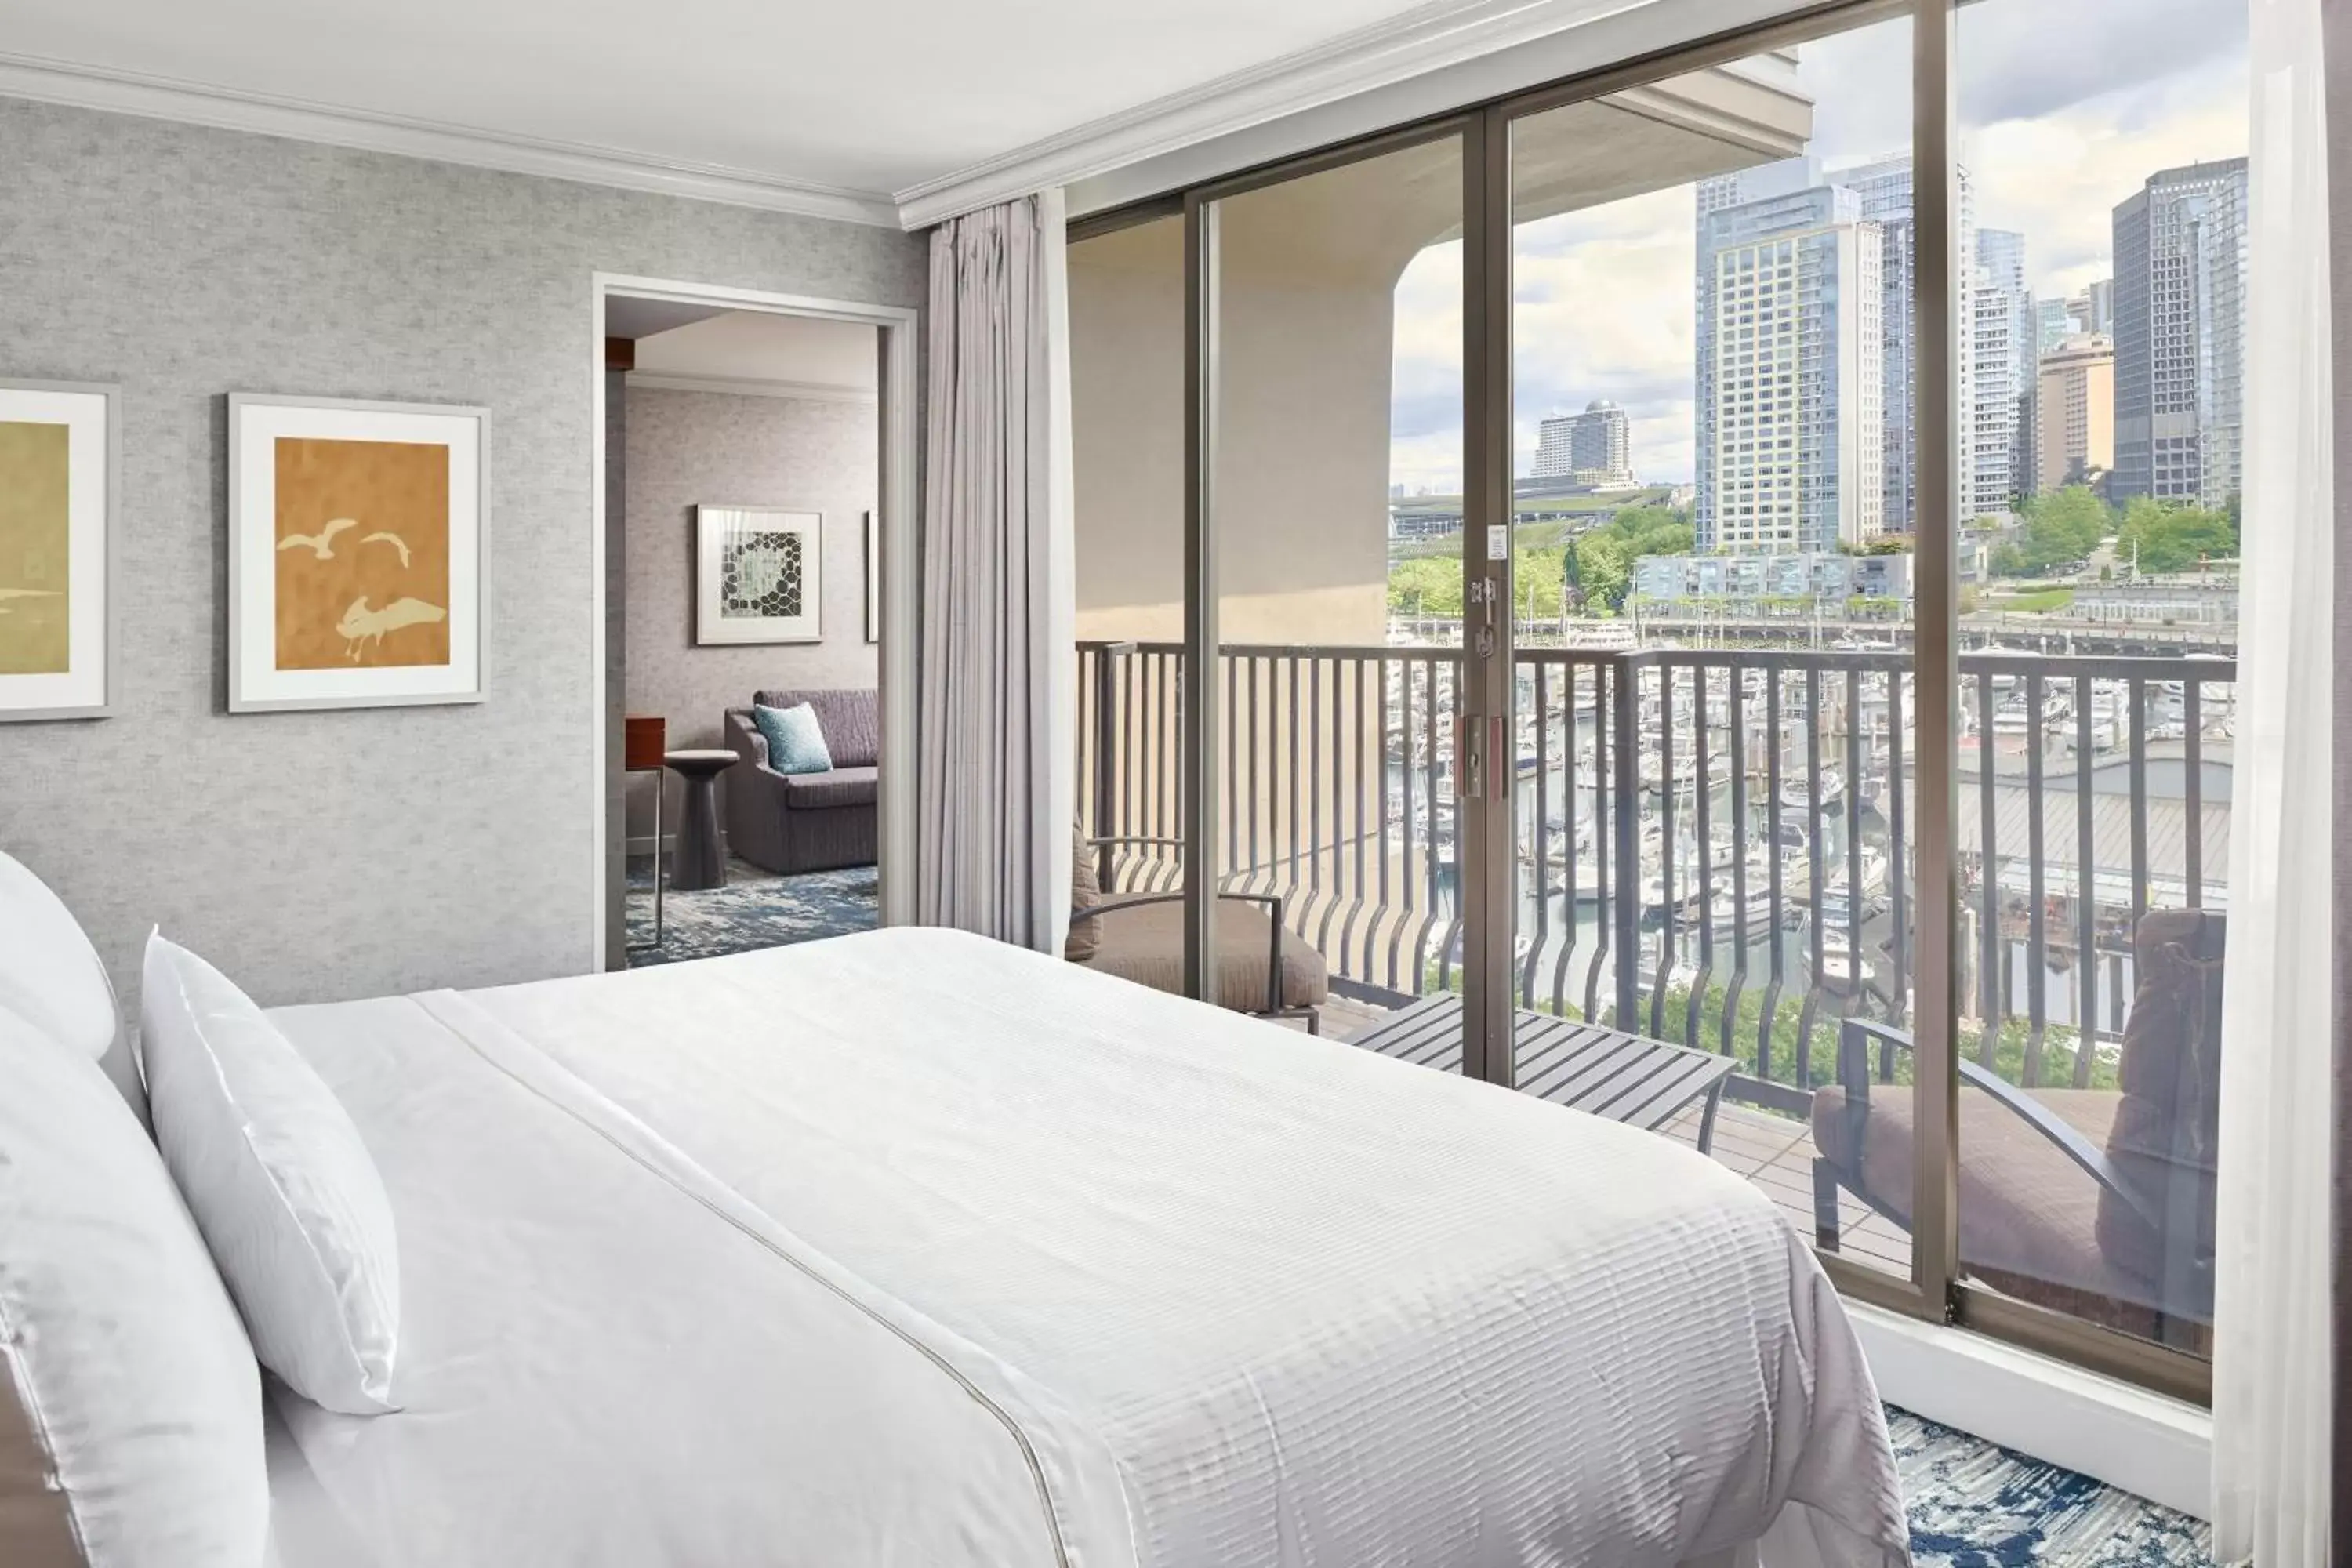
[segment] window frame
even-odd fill
[[[1213,669],[1219,654],[1214,515],[1217,203],[1443,138],[1460,138],[1464,165],[1464,535],[1510,521],[1513,371],[1511,127],[1521,120],[1765,51],[1905,16],[1911,22],[1915,258],[1911,342],[1916,359],[1911,428],[1916,495],[1913,642],[1917,939],[1914,947],[1915,1149],[1912,1272],[1906,1279],[1817,1249],[1814,1256],[1843,1295],[1918,1320],[1970,1329],[2202,1405],[2211,1403],[2211,1365],[2208,1360],[2000,1294],[1962,1278],[1958,1247],[1959,896],[1956,859],[1959,696],[1957,549],[1970,435],[1958,428],[1960,355],[1973,324],[1959,318],[1957,28],[1962,0],[1834,0],[1268,163],[1072,220],[1070,243],[1181,214],[1185,226],[1185,657],[1188,668]],[[1508,833],[1483,830],[1484,802],[1465,802],[1461,854],[1466,941],[1465,1072],[1508,1086],[1512,1066],[1509,971],[1515,882]],[[1216,680],[1185,693],[1181,774],[1187,994],[1209,995],[1216,906],[1213,854],[1220,828],[1216,739],[1223,722]],[[1506,617],[1499,650],[1465,692],[1465,720],[1510,711],[1514,649]],[[1510,604],[1512,562],[1474,561],[1465,551],[1465,580],[1481,576]]]

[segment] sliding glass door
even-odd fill
[[[1695,1146],[1765,1190],[1844,1290],[1936,1322],[1957,1320],[2196,1397],[2209,1384],[2213,1098],[2222,951],[2245,307],[2244,17],[2233,0],[2188,0],[2194,47],[2089,52],[2116,68],[2050,70],[2045,24],[2021,0],[1869,0],[1700,44],[1673,59],[1558,84],[1081,222],[1072,240],[1085,803],[1129,891],[1162,894],[1146,981],[1650,1129]],[[2084,0],[2083,37],[2133,27],[2126,0]]]
[[[1120,226],[1068,247],[1076,530],[1079,859],[1100,891],[1115,897],[1156,900],[1118,918],[1099,917],[1076,924],[1077,952],[1097,952],[1106,939],[1168,951],[1181,946],[1180,911],[1171,900],[1182,889],[1181,713],[1185,595],[1185,523],[1183,375],[1186,311],[1185,223],[1180,212]]]
[[[1598,1022],[1716,1058],[1730,1069],[1717,1103],[1692,1090],[1705,1072],[1675,1058],[1612,1082],[1612,1106],[1706,1152],[1770,1194],[1794,1226],[1859,1266],[1906,1282],[1913,1278],[1911,1160],[1894,1158],[1900,1191],[1866,1180],[1848,1134],[1867,1116],[1876,1135],[1910,1127],[1916,831],[1909,816],[1917,707],[1914,659],[1920,511],[1910,407],[1915,285],[1908,17],[1776,45],[1510,121],[1517,757],[1515,1003],[1534,1015]],[[1572,1032],[1530,1029],[1516,1076],[1522,1089],[1553,1096],[1591,1070]],[[1901,1062],[1862,1047],[1906,1037]]]
[[[1486,932],[1471,905],[1487,756],[1478,734],[1480,647],[1464,633],[1465,594],[1485,589],[1476,563],[1465,563],[1465,133],[1447,126],[1222,190],[1195,204],[1206,309],[1198,352],[1205,395],[1202,518],[1216,625],[1209,784],[1214,794],[1216,994],[1223,1004],[1360,1037],[1417,1005],[1411,1059],[1460,1070],[1467,978]],[[1269,921],[1285,928],[1283,961],[1269,964]],[[1395,518],[1409,517],[1410,542],[1396,538]]]
[[[2241,503],[2247,458],[2248,9],[2242,0],[2181,0],[2157,26],[2136,0],[2073,0],[2066,20],[2086,69],[2049,72],[2045,9],[2021,0],[1980,0],[1957,20],[1955,109],[1971,203],[1959,273],[1969,393],[1951,429],[1965,527],[1982,552],[1958,671],[1955,873],[1958,910],[1957,1264],[1961,1317],[2063,1350],[2120,1335],[2153,1347],[2135,1363],[2191,1392],[2211,1341],[2221,1005],[2225,978]]]

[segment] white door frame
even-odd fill
[[[606,608],[608,595],[605,363],[607,300],[614,296],[856,322],[876,326],[882,341],[879,415],[882,424],[879,508],[883,581],[881,637],[878,649],[883,766],[877,782],[879,918],[884,925],[908,923],[912,917],[916,704],[918,394],[916,309],[600,272],[593,274],[590,375],[593,391],[592,558],[594,563],[592,629],[593,889],[588,971],[605,968],[608,913]]]

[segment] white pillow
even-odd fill
[[[29,868],[0,851],[0,1005],[31,1025],[38,1034],[98,1059],[105,1056],[118,1034],[119,1019],[112,985],[94,948],[68,909]]]
[[[248,1568],[261,1561],[268,1531],[269,1502],[259,1376],[249,1344],[189,1215],[132,1113],[99,1068],[0,1009],[0,1563],[86,1563],[121,1568]]]
[[[259,1360],[292,1389],[327,1409],[358,1415],[387,1411],[397,1342],[399,1293],[394,1226],[383,1182],[347,1111],[307,1062],[244,994],[204,960],[152,934],[144,959],[142,1029],[151,1114],[164,1163],[181,1189],[243,1317]]]

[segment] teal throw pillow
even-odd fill
[[[782,710],[754,705],[753,720],[767,742],[770,768],[783,775],[830,772],[834,765],[818,721],[811,706],[804,703]]]

